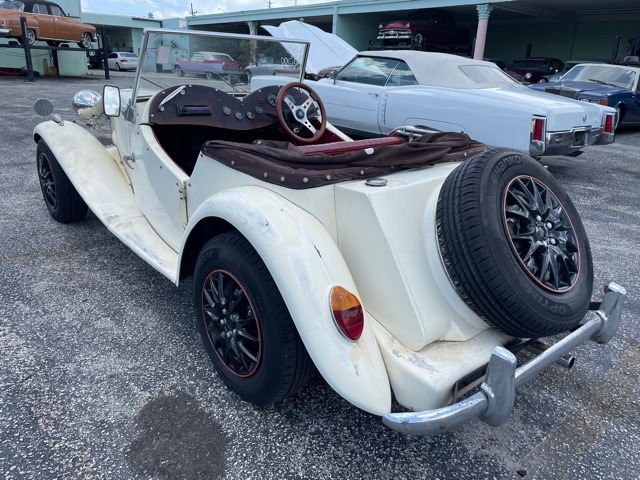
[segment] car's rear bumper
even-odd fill
[[[502,347],[495,347],[486,369],[485,377],[478,392],[468,398],[446,407],[419,412],[395,413],[386,414],[382,419],[385,425],[404,434],[419,435],[436,435],[458,427],[478,418],[493,426],[498,426],[506,422],[514,406],[515,390],[557,361],[580,344],[590,339],[599,343],[607,343],[616,333],[620,322],[624,297],[626,293],[625,289],[614,282],[606,286],[604,299],[599,306],[592,319],[580,324],[578,328],[528,362],[517,368],[517,361],[513,353]]]
[[[0,28],[0,36],[7,36],[11,35],[12,31],[12,29],[8,28]]]
[[[577,152],[587,146],[597,144],[601,145],[613,143],[615,138],[614,133],[605,132],[603,127],[597,128],[585,127],[587,128],[575,128],[565,131],[547,132],[545,136],[545,142],[531,142],[529,154],[534,157],[553,155],[569,155]]]

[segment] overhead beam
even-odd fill
[[[576,20],[576,15],[562,11],[556,10],[551,8],[534,5],[525,1],[521,0],[516,2],[500,3],[493,3],[491,4],[493,8],[516,13],[519,13],[533,17],[538,17],[549,18],[568,22],[572,22]]]

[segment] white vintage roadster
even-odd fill
[[[46,207],[54,219],[64,223],[83,220],[89,207],[113,234],[175,284],[193,275],[197,325],[212,363],[226,385],[248,402],[272,403],[298,392],[316,369],[337,392],[360,409],[382,416],[386,425],[410,434],[437,434],[479,417],[494,426],[508,420],[516,388],[554,362],[571,366],[570,349],[589,339],[604,343],[616,335],[625,289],[610,283],[601,302],[591,302],[593,274],[589,245],[581,220],[562,187],[539,163],[516,151],[488,148],[463,134],[440,133],[406,126],[381,139],[353,141],[327,123],[323,103],[311,88],[300,82],[249,91],[248,86],[229,82],[227,78],[181,78],[171,72],[171,59],[158,57],[161,46],[175,43],[190,50],[221,51],[247,63],[260,55],[278,57],[297,52],[295,61],[304,67],[309,44],[300,41],[188,31],[147,30],[140,63],[132,90],[106,86],[102,96],[86,90],[73,99],[79,115],[92,121],[104,112],[111,120],[113,146],[104,146],[88,129],[55,116],[34,128],[38,173]],[[38,100],[36,110],[50,115],[51,102]],[[392,392],[406,411],[392,412]],[[539,338],[560,334],[551,347]]]

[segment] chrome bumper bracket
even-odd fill
[[[493,426],[499,426],[506,422],[513,408],[516,390],[577,346],[590,339],[598,343],[605,343],[612,339],[619,327],[626,290],[618,284],[612,282],[605,289],[605,295],[600,307],[593,318],[583,324],[527,363],[517,368],[517,361],[514,355],[502,346],[495,347],[488,365],[485,379],[481,385],[479,391],[468,398],[448,406],[436,409],[419,412],[390,413],[385,415],[382,420],[385,425],[394,430],[411,435],[436,435],[459,427],[477,418]]]

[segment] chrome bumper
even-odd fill
[[[8,36],[12,33],[12,29],[8,28],[0,28],[0,36]]]
[[[592,129],[588,128],[577,128],[568,131],[547,133],[544,147],[544,151],[532,156],[545,155],[567,155],[578,151],[584,147],[594,144],[603,137],[603,128]],[[611,141],[604,141],[601,143],[611,143],[613,140],[613,135],[609,134]]]
[[[619,327],[626,289],[614,283],[610,283],[605,289],[605,296],[593,318],[582,324],[574,331],[556,343],[529,362],[517,368],[517,360],[509,350],[500,346],[495,347],[488,365],[485,378],[478,392],[466,399],[446,407],[420,412],[394,413],[386,414],[382,420],[385,425],[404,434],[417,435],[436,435],[456,428],[478,418],[492,426],[499,426],[506,422],[513,408],[515,396],[515,389],[529,381],[578,345],[590,339],[598,343],[606,343],[613,338]]]

